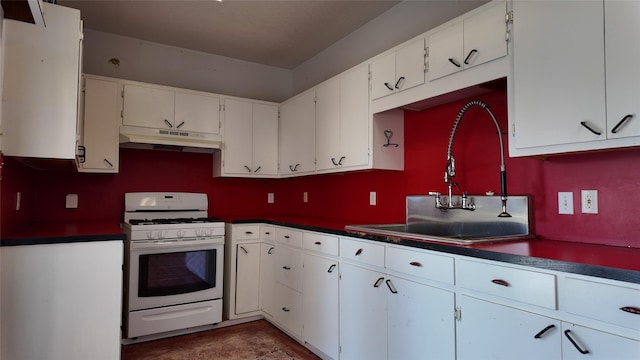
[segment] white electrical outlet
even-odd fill
[[[598,214],[598,190],[582,190],[581,193],[582,213],[593,214]]]
[[[574,214],[573,201],[573,193],[571,192],[558,192],[558,213],[561,214]]]
[[[21,206],[21,192],[17,192],[16,195],[16,211],[20,210]]]
[[[274,203],[274,193],[268,193],[268,200],[267,198],[268,203]]]
[[[78,208],[78,194],[67,194],[66,197],[66,202],[65,207],[68,209],[73,209]]]
[[[374,191],[370,192],[370,199],[369,204],[372,205],[376,205],[377,201],[376,197],[376,193],[377,192]]]
[[[306,203],[308,202],[308,192],[304,191],[306,192],[303,192],[303,202]]]

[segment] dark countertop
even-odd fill
[[[7,246],[34,245],[47,244],[99,241],[124,241],[126,237],[125,233],[120,227],[118,223],[110,220],[91,220],[89,221],[63,222],[52,222],[31,224],[29,227],[8,235],[0,240],[0,246]]]
[[[287,216],[263,218],[224,219],[232,223],[267,223],[314,231],[324,232],[339,235],[397,244],[447,253],[467,256],[545,269],[592,276],[635,283],[640,284],[640,249],[552,240],[548,239],[536,239],[521,241],[481,244],[469,246],[417,240],[403,239],[393,241],[381,236],[352,233],[344,230],[345,226],[356,222],[345,222],[341,220],[297,217]]]

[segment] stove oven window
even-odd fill
[[[196,292],[215,287],[216,257],[216,249],[207,250],[140,255],[139,260],[139,282],[138,297],[144,297],[164,296]]]

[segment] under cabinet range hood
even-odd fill
[[[130,126],[120,126],[120,147],[162,150],[208,153],[212,153],[221,146],[221,139],[220,135],[196,132],[185,131],[174,129],[161,129]]]

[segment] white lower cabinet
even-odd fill
[[[257,311],[259,310],[260,271],[261,243],[242,243],[237,245],[236,253],[237,259],[237,265],[236,280],[235,313],[240,314]]]
[[[303,300],[303,332],[305,341],[333,359],[339,359],[339,267],[338,260],[305,253],[304,260],[303,285],[304,289]]]
[[[274,313],[275,279],[275,246],[270,243],[262,243],[260,251],[260,273],[261,277],[260,284],[260,306],[262,311],[272,317]]]
[[[279,227],[275,228],[275,279],[274,318],[275,322],[282,326],[289,334],[299,339],[302,337],[302,290],[303,270],[302,266],[303,258],[301,246],[302,244],[302,231]]]
[[[507,360],[518,359],[546,360],[561,359],[561,340],[560,336],[561,322],[558,320],[510,307],[464,295],[457,295],[457,306],[460,310],[460,319],[456,325],[457,359],[461,360],[466,359],[503,359]]]
[[[357,360],[364,359],[371,360],[387,358],[387,291],[384,281],[385,277],[384,273],[349,264],[341,263],[340,296],[340,344],[341,350],[340,359],[345,360]]]
[[[385,280],[390,290],[387,294],[387,325],[388,359],[432,359],[451,360],[455,359],[455,322],[453,317],[454,301],[454,293],[419,283],[388,275]]]
[[[604,360],[636,360],[640,358],[640,341],[631,339],[576,325],[563,322],[562,327],[563,336],[562,343],[562,360],[581,360],[585,359]]]

